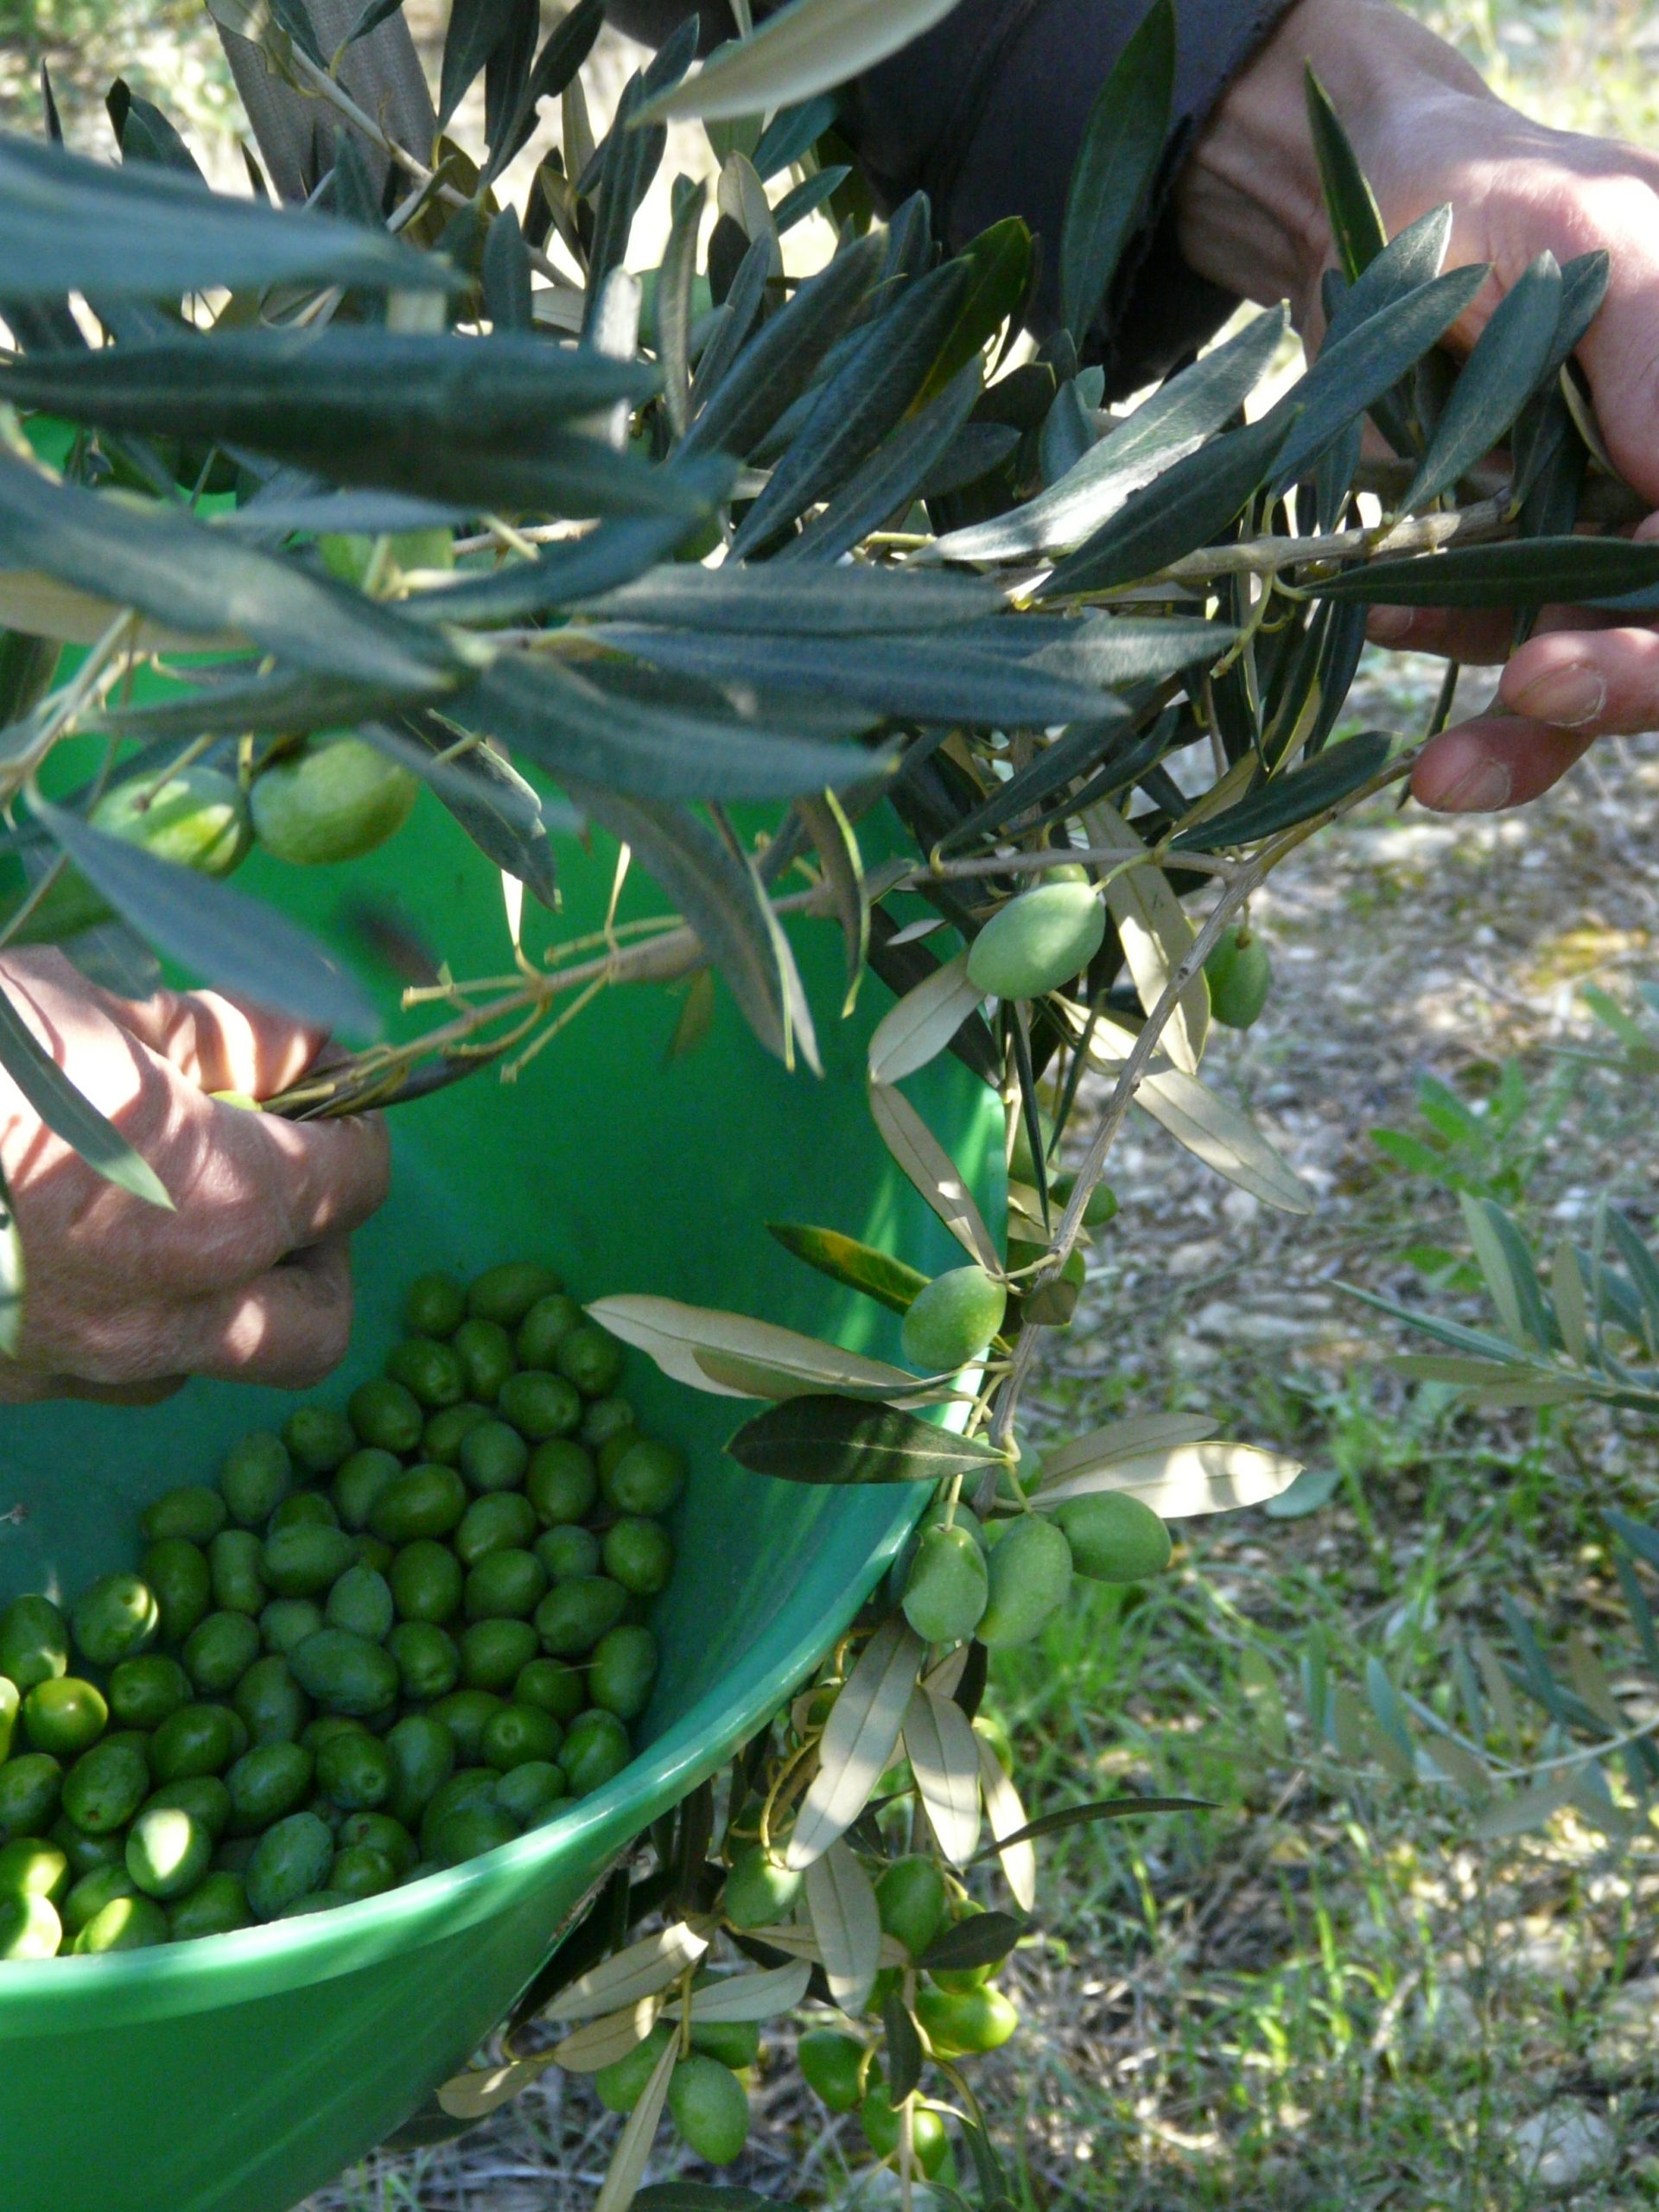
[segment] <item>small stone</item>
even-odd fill
[[[1615,2128],[1605,2118],[1573,2100],[1560,2100],[1518,2124],[1510,2139],[1510,2156],[1534,2185],[1552,2191],[1563,2191],[1577,2186],[1605,2170],[1613,2159],[1616,2145]]]
[[[1588,2065],[1598,2080],[1610,2083],[1659,2073],[1659,1976],[1649,1976],[1628,1983],[1611,1993],[1599,2008],[1595,2031],[1587,2052]]]

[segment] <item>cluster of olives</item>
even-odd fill
[[[641,1616],[671,1577],[675,1548],[660,1520],[684,1480],[680,1452],[643,1434],[619,1387],[625,1355],[543,1266],[512,1262],[462,1285],[443,1274],[420,1278],[406,1301],[410,1333],[342,1411],[312,1403],[296,1409],[282,1433],[245,1436],[225,1459],[218,1484],[170,1491],[144,1511],[139,1570],[103,1575],[67,1608],[27,1594],[0,1612],[0,1960],[104,1953],[231,1930],[361,1900],[506,1842],[613,1777],[632,1758],[628,1726],[645,1710],[658,1669],[658,1645]]]

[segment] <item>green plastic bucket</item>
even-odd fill
[[[903,1541],[916,1504],[906,1491],[822,1491],[747,1476],[720,1451],[743,1408],[671,1386],[635,1354],[624,1387],[653,1424],[689,1448],[694,1470],[677,1517],[683,1568],[658,1606],[665,1664],[633,1765],[550,1826],[450,1872],[333,1914],[146,1953],[0,1966],[0,2203],[6,2212],[282,2212],[391,2133],[468,2056],[545,1958],[566,1916],[612,1858],[773,1711],[844,1627]],[[376,1370],[395,1333],[402,1287],[426,1267],[470,1270],[516,1253],[547,1257],[583,1295],[648,1291],[734,1307],[892,1354],[897,1324],[790,1260],[764,1230],[767,1219],[817,1220],[885,1243],[923,1265],[949,1265],[956,1248],[886,1158],[862,1100],[864,1022],[823,1024],[824,1078],[788,1074],[762,1054],[725,1002],[700,1050],[668,1060],[677,1003],[664,992],[618,991],[584,1013],[513,1087],[482,1076],[396,1112],[393,1200],[357,1242],[359,1315],[351,1357],[330,1396]],[[209,1478],[234,1435],[284,1415],[282,1395],[198,1382],[160,1409],[127,1412],[72,1404],[0,1410],[0,1594],[68,1592],[134,1555],[137,1510],[180,1480]],[[466,976],[511,967],[499,880],[429,798],[396,842],[366,867],[306,879],[249,864],[250,887],[276,894],[363,969],[365,956],[340,908],[377,893],[399,908]],[[916,1099],[970,1172],[984,1160],[994,1125],[989,1094],[947,1059],[915,1085]],[[591,856],[571,841],[562,850],[569,930],[602,918],[614,849],[601,839]],[[814,924],[799,940],[815,1003],[833,1008],[842,988],[834,931]],[[622,912],[650,912],[653,887],[634,875]]]

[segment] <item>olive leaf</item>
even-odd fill
[[[578,2022],[599,2018],[653,1996],[674,1982],[707,1952],[709,1938],[681,1920],[657,1930],[567,1984],[547,2007],[543,2017],[552,2020]]]
[[[979,1007],[983,993],[969,980],[965,950],[939,966],[886,1013],[872,1034],[868,1049],[869,1077],[873,1084],[893,1084],[917,1071],[943,1052],[964,1020]]]
[[[276,668],[267,674],[247,676],[251,663],[245,659],[191,668],[191,676],[205,679],[190,688],[138,706],[109,708],[86,715],[81,727],[101,734],[146,744],[207,736],[298,734],[354,726],[403,705],[406,694],[314,672]]]
[[[649,2078],[619,2138],[605,2180],[594,2202],[594,2212],[624,2212],[637,2201],[679,2054],[676,2041],[671,2037],[659,2056]]]
[[[731,468],[722,456],[710,455],[677,472],[680,488],[698,504],[693,512],[612,519],[573,543],[551,546],[536,558],[506,564],[492,575],[470,576],[412,595],[402,602],[403,610],[416,620],[495,626],[518,621],[607,593],[632,581],[672,554],[690,531],[705,521],[729,489]]]
[[[1058,636],[1030,656],[1031,664],[1052,674],[1118,689],[1156,681],[1213,663],[1230,649],[1238,633],[1226,624],[1179,616],[1149,621],[1116,616],[1065,620]]]
[[[1214,1435],[1217,1424],[1212,1420],[1181,1414],[1154,1414],[1125,1417],[1042,1454],[1041,1469],[1044,1485],[1071,1474],[1115,1465],[1155,1449],[1166,1449],[1206,1441]]]
[[[1308,819],[1337,804],[1372,779],[1384,766],[1394,741],[1387,732],[1363,732],[1331,747],[1312,762],[1285,775],[1267,779],[1236,804],[1208,816],[1172,839],[1172,849],[1217,850],[1224,847],[1252,842]]]
[[[1188,1151],[1224,1178],[1277,1210],[1297,1214],[1311,1213],[1313,1201],[1305,1184],[1246,1115],[1198,1079],[1176,1068],[1142,1078],[1135,1091],[1135,1103]],[[1127,1055],[1128,1039],[1110,1021],[1096,1023],[1090,1045],[1090,1056],[1109,1068]]]
[[[1214,1809],[1212,1801],[1173,1796],[1131,1796],[1061,1808],[1030,1821],[976,1854],[979,1859],[1045,1836],[1097,1821],[1174,1811]]]
[[[924,1385],[906,1371],[777,1325],[657,1296],[630,1294],[600,1300],[588,1307],[592,1318],[620,1340],[646,1352],[670,1378],[703,1391],[728,1396],[791,1398],[825,1389],[914,1395]],[[721,1363],[741,1380],[722,1380]],[[931,1439],[945,1433],[920,1422]]]
[[[988,1910],[973,1913],[941,1929],[916,1963],[926,1972],[956,1972],[996,1965],[1009,1955],[1028,1930],[1028,1922],[1005,1912]]]
[[[1553,254],[1546,251],[1535,259],[1498,303],[1461,372],[1401,507],[1408,512],[1432,502],[1495,446],[1548,373],[1562,305],[1562,275]]]
[[[872,1298],[894,1313],[904,1313],[930,1278],[906,1263],[837,1231],[798,1224],[767,1223],[768,1231],[785,1249],[830,1278]]]
[[[780,238],[830,200],[853,171],[849,165],[839,165],[818,170],[785,194],[772,209],[773,227]]]
[[[1376,202],[1351,143],[1324,87],[1310,63],[1304,67],[1306,105],[1328,218],[1346,277],[1351,285],[1388,245],[1388,238]]]
[[[927,557],[969,562],[1045,555],[1076,543],[1108,522],[1129,497],[1183,460],[1236,414],[1267,372],[1289,329],[1288,315],[1281,307],[1252,319],[1238,334],[1164,385],[1090,449],[1058,483],[997,518],[948,533],[924,550]]]
[[[696,276],[698,238],[707,196],[706,184],[697,180],[677,203],[659,272],[655,301],[655,327],[663,377],[664,403],[675,435],[683,439],[690,420],[690,385],[689,362],[692,291]]]
[[[917,406],[925,406],[952,384],[964,367],[979,360],[987,345],[1021,309],[1030,285],[1034,251],[1033,237],[1025,222],[1014,215],[994,223],[965,246],[961,257],[970,270],[970,280],[956,321],[941,345],[936,361],[918,396]]]
[[[872,1116],[884,1143],[915,1189],[972,1257],[988,1272],[1000,1272],[1001,1255],[961,1174],[916,1110],[895,1087],[873,1083],[868,1092]]]
[[[37,1039],[15,1007],[10,992],[0,985],[0,1064],[26,1102],[49,1128],[99,1174],[148,1204],[171,1212],[175,1204],[156,1172],[100,1110],[91,1103]],[[0,1184],[0,1335],[8,1328],[14,1341],[21,1325],[22,1249],[10,1195]]]
[[[773,275],[773,247],[769,236],[753,241],[745,253],[721,306],[718,328],[704,347],[690,391],[690,405],[693,411],[702,405],[708,394],[717,388],[755,324],[765,302],[767,285]]]
[[[1037,590],[1039,598],[1109,588],[1141,581],[1217,537],[1237,517],[1275,466],[1294,430],[1296,417],[1275,409],[1262,421],[1224,435],[1192,452],[1125,500],[1118,512],[1059,563]]]
[[[818,1767],[801,1805],[785,1859],[788,1867],[804,1871],[818,1859],[855,1820],[893,1756],[925,1648],[901,1616],[886,1619],[870,1637],[852,1671],[836,1694],[818,1746]]]
[[[791,2011],[803,2001],[810,1976],[810,1962],[799,1962],[785,1967],[733,1974],[693,1987],[689,2011],[693,2024],[765,2020]],[[664,2017],[678,2018],[684,2009],[677,2000],[664,2006]]]
[[[1076,1497],[1120,1491],[1138,1498],[1163,1519],[1181,1519],[1262,1503],[1285,1491],[1301,1471],[1301,1463],[1248,1446],[1219,1442],[1204,1442],[1155,1450],[1069,1474],[1058,1482],[1046,1483],[1034,1499],[1046,1510]]]
[[[820,94],[804,101],[785,105],[774,113],[758,139],[751,157],[758,175],[765,181],[800,160],[836,122],[839,102],[832,94]]]
[[[437,130],[444,132],[465,94],[510,30],[518,0],[453,0],[443,45],[437,111]]]
[[[902,1732],[903,1751],[910,1763],[930,1828],[944,1856],[955,1866],[968,1865],[977,1844],[981,1826],[979,1745],[966,1715],[954,1701],[918,1686],[906,1709]]]
[[[34,792],[30,806],[60,848],[118,915],[159,952],[202,976],[226,994],[289,1013],[302,1021],[327,1029],[372,1036],[379,1027],[375,1009],[361,988],[310,936],[282,913],[222,881],[158,859],[141,848],[110,836]]]
[[[879,1910],[873,1885],[861,1862],[844,1842],[834,1840],[806,1868],[805,1893],[807,1906],[833,2001],[854,2017],[868,2004],[880,1962],[881,1933]]]
[[[237,291],[304,282],[415,291],[442,289],[454,283],[453,270],[388,236],[346,221],[204,191],[198,179],[148,162],[112,168],[53,146],[0,135],[0,201],[7,214],[0,231],[0,298],[58,300],[69,292],[117,300],[161,297],[219,286]]]
[[[791,0],[750,35],[720,46],[690,81],[655,98],[640,111],[639,121],[658,123],[684,117],[716,120],[758,115],[832,92],[919,36],[950,11],[956,0]]]
[[[772,563],[757,569],[727,567],[711,570],[690,563],[657,568],[637,580],[588,598],[579,611],[595,620],[682,627],[700,632],[787,636],[793,641],[811,638],[842,638],[931,632],[1001,613],[1004,603],[998,589],[964,579],[906,575],[858,566],[836,567],[822,575],[803,574]]]
[[[887,2072],[887,2094],[893,2106],[902,2104],[916,2088],[921,2075],[924,2056],[919,2031],[900,1986],[889,1989],[881,2004]]]
[[[874,1483],[934,1482],[945,1476],[1002,1464],[1001,1452],[977,1440],[962,1437],[893,1405],[846,1395],[832,1395],[809,1390],[791,1396],[743,1425],[728,1441],[727,1451],[753,1472],[810,1484],[849,1485]],[[918,1388],[914,1378],[906,1377],[912,1397]]]
[[[662,2000],[658,1994],[638,1998],[579,2026],[553,2046],[550,2056],[563,2069],[577,2073],[595,2073],[626,2056],[648,2037],[661,2009]]]
[[[515,113],[506,129],[493,136],[490,159],[484,182],[499,174],[526,144],[535,128],[537,109],[543,99],[558,99],[582,65],[603,27],[603,0],[581,0],[554,24],[531,67],[518,99]]]
[[[842,1019],[851,1016],[870,949],[871,907],[858,841],[847,812],[831,790],[819,797],[804,794],[796,800],[796,811],[813,843],[841,923],[846,955],[847,989],[842,1009]]]
[[[969,362],[931,401],[879,447],[798,537],[782,549],[777,559],[835,562],[893,516],[904,514],[962,429],[981,392],[981,370],[977,359]]]
[[[1154,0],[1123,48],[1092,105],[1073,166],[1060,237],[1059,258],[1060,313],[1065,326],[1080,346],[1101,308],[1124,249],[1142,213],[1161,162],[1172,118],[1177,35],[1173,0]]]
[[[1659,545],[1616,538],[1543,537],[1463,547],[1421,558],[1387,559],[1347,569],[1308,587],[1317,597],[1414,606],[1455,607],[1516,607],[1557,601],[1570,604],[1610,602],[1659,587]]]
[[[1144,1009],[1150,1014],[1169,982],[1192,950],[1196,932],[1162,869],[1150,864],[1109,875],[1104,892],[1129,971]],[[1184,986],[1160,1040],[1174,1067],[1195,1076],[1203,1052],[1210,1023],[1209,988],[1200,971]],[[1112,806],[1103,803],[1083,811],[1091,844],[1128,855],[1146,849],[1137,834]]]
[[[994,1840],[993,1845],[978,1854],[981,1858],[996,1854],[1017,1904],[1028,1914],[1034,1908],[1036,1894],[1036,1859],[1033,1847],[1026,1832],[1029,1824],[1019,1792],[1003,1769],[990,1743],[982,1735],[976,1739],[986,1819]]]
[[[436,2100],[443,2113],[451,2118],[472,2121],[482,2119],[510,2101],[542,2076],[555,2062],[550,2051],[492,2067],[467,2071],[448,2079],[436,2091]]]

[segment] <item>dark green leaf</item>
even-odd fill
[[[124,79],[116,79],[105,101],[124,160],[152,162],[191,177],[205,188],[206,180],[181,137],[163,112],[152,102],[134,95]]]
[[[507,208],[491,223],[486,241],[480,273],[486,310],[496,333],[529,334],[534,327],[531,302],[531,264],[516,213]]]
[[[1101,714],[1102,696],[1090,689],[1000,656],[953,645],[942,653],[938,638],[779,636],[736,638],[618,623],[593,625],[594,639],[664,669],[721,682],[752,682],[783,697],[792,694],[849,700],[879,715],[910,720],[1034,728]],[[818,783],[847,780],[820,776]]]
[[[1561,275],[1554,256],[1546,251],[1535,258],[1498,304],[1459,374],[1420,467],[1401,505],[1408,512],[1426,505],[1452,486],[1497,443],[1546,375],[1560,317],[1562,293]]]
[[[1659,1265],[1634,1227],[1618,1207],[1605,1203],[1602,1210],[1607,1233],[1644,1308],[1644,1332],[1650,1347],[1659,1352]]]
[[[780,969],[774,922],[753,875],[702,820],[683,807],[626,796],[564,773],[560,779],[573,801],[631,849],[698,936],[762,1046],[780,1060],[790,1058],[790,1037],[785,981]]]
[[[1060,237],[1059,281],[1061,319],[1079,346],[1094,323],[1159,169],[1171,124],[1177,35],[1173,0],[1156,0],[1130,38],[1093,104],[1075,162]]]
[[[306,932],[274,909],[224,882],[157,859],[141,848],[105,835],[73,814],[37,798],[34,809],[70,860],[124,919],[162,955],[196,973],[228,995],[288,1012],[303,1021],[356,1034],[373,1034],[379,1026],[374,1008],[358,984]]]
[[[492,148],[491,173],[497,174],[522,149],[535,129],[537,106],[544,99],[557,99],[577,73],[603,26],[603,0],[580,0],[553,27],[537,57],[523,93],[518,114],[498,148]]]
[[[498,659],[454,709],[467,728],[505,741],[568,788],[571,777],[656,800],[790,798],[879,774],[881,762],[861,747],[832,745],[624,698],[590,683],[584,675],[542,657],[508,655]]]
[[[443,46],[436,120],[440,133],[445,130],[464,96],[509,29],[517,0],[453,0]]]
[[[718,448],[743,460],[805,389],[830,347],[851,326],[878,276],[882,256],[881,238],[873,234],[838,251],[827,268],[799,287],[787,305],[768,321],[744,351],[691,426],[681,450],[683,455]]]
[[[696,53],[700,20],[694,15],[663,45],[645,72],[634,74],[626,86],[609,134],[601,150],[602,160],[595,200],[595,228],[588,258],[588,301],[590,311],[607,276],[625,262],[633,221],[659,166],[666,146],[666,129],[659,123],[635,128],[635,118],[652,97],[682,78]]]
[[[827,1276],[868,1296],[894,1313],[904,1314],[930,1278],[900,1261],[837,1231],[798,1224],[767,1223],[768,1232],[791,1253]]]
[[[806,528],[776,556],[779,562],[833,563],[894,515],[902,515],[966,422],[981,391],[981,365],[974,359],[932,402],[885,440]]]
[[[778,202],[772,211],[775,228],[781,238],[831,198],[853,171],[843,164],[817,171],[796,186]]]
[[[1352,283],[1386,246],[1388,238],[1376,203],[1344,128],[1310,63],[1304,73],[1306,109],[1328,218],[1346,277]]]
[[[1561,266],[1561,300],[1557,327],[1543,374],[1545,378],[1552,378],[1567,361],[1591,326],[1605,297],[1611,272],[1611,257],[1604,250],[1596,250],[1574,257]]]
[[[1181,1810],[1214,1809],[1212,1801],[1173,1796],[1131,1796],[1065,1807],[1036,1818],[1024,1827],[995,1840],[975,1854],[974,1863],[996,1855],[1014,1844],[1035,1840],[1077,1826],[1103,1821]]]
[[[1393,741],[1387,732],[1366,732],[1342,741],[1321,753],[1316,760],[1284,775],[1269,779],[1240,803],[1198,823],[1173,840],[1173,849],[1218,850],[1224,847],[1251,842],[1309,818],[1334,805],[1372,779],[1385,764]]]
[[[753,328],[764,304],[767,283],[772,274],[773,249],[771,238],[763,235],[748,245],[721,303],[724,316],[701,356],[690,394],[690,409],[694,412],[718,386]]]
[[[442,691],[452,683],[455,666],[448,647],[372,601],[234,543],[175,509],[148,514],[73,486],[54,484],[9,454],[0,454],[0,568],[39,569],[119,606],[131,607],[188,634],[241,633],[289,663],[406,696]]]
[[[569,428],[598,409],[645,398],[658,381],[648,365],[612,360],[587,349],[557,347],[529,334],[505,334],[483,340],[334,326],[318,332],[244,331],[23,360],[0,372],[0,397],[112,428],[243,445],[342,482],[383,485],[480,509],[493,504],[551,506],[566,514],[688,512],[689,501],[677,481]]]
[[[453,750],[461,734],[454,726],[428,712],[401,718],[394,728],[367,722],[361,734],[430,785],[441,801],[491,863],[521,880],[542,905],[551,909],[556,903],[556,874],[542,801],[533,787],[492,747],[478,744],[459,753]]]
[[[228,680],[202,682],[141,706],[111,709],[87,717],[82,726],[105,734],[145,742],[215,735],[300,734],[351,726],[402,705],[405,695],[311,672],[278,670],[268,675],[248,677],[249,661],[220,664]],[[197,667],[190,674],[212,678],[215,669]]]
[[[453,273],[388,236],[328,218],[203,192],[198,181],[151,164],[111,168],[54,147],[0,134],[0,297],[56,299],[71,291],[115,297],[156,297],[217,286],[239,290],[290,282],[423,289],[450,286]]]
[[[1512,607],[1560,602],[1574,605],[1611,601],[1659,586],[1659,544],[1572,537],[1534,539],[1461,548],[1418,558],[1387,560],[1358,566],[1308,588],[1316,596],[1412,606],[1458,607]]]
[[[803,575],[776,567],[704,569],[687,564],[661,568],[633,582],[588,600],[580,611],[598,620],[669,626],[709,632],[830,638],[935,632],[1000,611],[1005,602],[996,588],[962,579],[916,575],[868,567],[837,567],[825,575]]]
[[[1236,519],[1274,467],[1295,429],[1295,419],[1274,410],[1261,422],[1228,434],[1196,450],[1127,500],[1114,517],[1057,566],[1038,591],[1039,597],[1102,590],[1144,580],[1214,539]]]
[[[706,200],[706,187],[699,181],[683,194],[677,207],[659,272],[656,296],[655,319],[658,355],[663,374],[664,403],[675,435],[683,438],[690,422],[690,378],[689,359],[692,290],[696,275],[699,231]]]
[[[764,129],[750,158],[762,182],[798,161],[835,123],[839,104],[836,95],[826,93],[779,111]]]
[[[731,550],[735,559],[769,539],[808,506],[832,493],[906,415],[926,379],[971,284],[971,273],[965,263],[952,262],[908,285],[893,305],[873,324],[844,366],[827,382],[806,420],[774,470],[768,485],[746,517]]]
[[[1000,1910],[974,1913],[944,1928],[917,1961],[919,1967],[927,1971],[963,1971],[997,1964],[1008,1955],[1028,1930],[1028,1921]]]
[[[680,492],[703,503],[690,515],[615,518],[575,542],[548,547],[537,559],[505,564],[491,576],[461,576],[458,582],[408,599],[402,607],[414,620],[497,625],[518,621],[613,591],[670,556],[691,531],[700,526],[730,483],[731,466],[722,455],[713,454],[676,474]]]
[[[1074,723],[1014,775],[998,785],[985,801],[958,820],[939,842],[941,850],[953,850],[969,839],[997,830],[1081,777],[1089,775],[1134,740],[1122,709],[1116,715]]]
[[[366,3],[352,23],[338,49],[340,53],[398,14],[404,4],[404,0],[366,0]]]
[[[490,184],[506,164],[510,137],[516,131],[528,92],[539,29],[541,0],[512,0],[504,32],[490,54],[485,68],[484,137],[489,153],[480,180],[480,188]]]
[[[1433,208],[1396,235],[1343,294],[1337,312],[1331,317],[1325,342],[1327,346],[1346,338],[1375,314],[1402,299],[1440,275],[1452,227],[1452,209],[1449,204]]]
[[[1001,1454],[984,1442],[959,1436],[898,1408],[827,1394],[812,1394],[785,1401],[745,1423],[728,1442],[727,1451],[750,1471],[804,1483],[830,1484],[934,1481],[957,1471],[972,1472],[1001,1462]]]
[[[948,534],[932,549],[935,556],[967,561],[992,560],[1052,551],[1075,543],[1110,518],[1128,498],[1193,451],[1236,413],[1267,372],[1290,325],[1281,308],[1251,321],[1236,336],[1172,379],[1098,442],[1060,482],[1002,517]]]
[[[1608,1508],[1604,1510],[1604,1519],[1625,1546],[1649,1567],[1659,1570],[1659,1533],[1619,1511]]]
[[[149,1205],[171,1211],[174,1203],[156,1173],[100,1110],[90,1103],[41,1044],[15,1007],[9,990],[0,986],[0,1062],[17,1090],[43,1122],[101,1176]],[[3,1194],[4,1227],[0,1240],[0,1326],[9,1317],[16,1332],[15,1311],[20,1293],[16,1276],[21,1256],[16,1249],[16,1229],[9,1194]]]
[[[1052,673],[1116,689],[1155,681],[1218,660],[1239,634],[1229,626],[1188,617],[1152,620],[1103,615],[1063,622],[1059,634],[1030,657],[1030,664]],[[972,642],[979,642],[983,627],[975,631]]]
[[[1283,397],[1265,421],[1287,424],[1295,417],[1274,479],[1275,497],[1307,472],[1328,447],[1428,352],[1469,305],[1491,274],[1484,264],[1448,271],[1376,311],[1348,335],[1326,343],[1309,372]],[[1381,257],[1365,274],[1368,278],[1382,264]]]
[[[969,264],[971,280],[956,322],[942,344],[938,359],[918,395],[918,404],[926,404],[941,392],[967,364],[980,358],[990,340],[1009,318],[1019,312],[1026,297],[1033,256],[1033,238],[1026,224],[1018,217],[1007,217],[987,229],[969,243],[960,257]]]
[[[899,1989],[890,1990],[883,2001],[882,2011],[889,2098],[895,2106],[902,2103],[919,2082],[924,2055],[917,2027]]]

